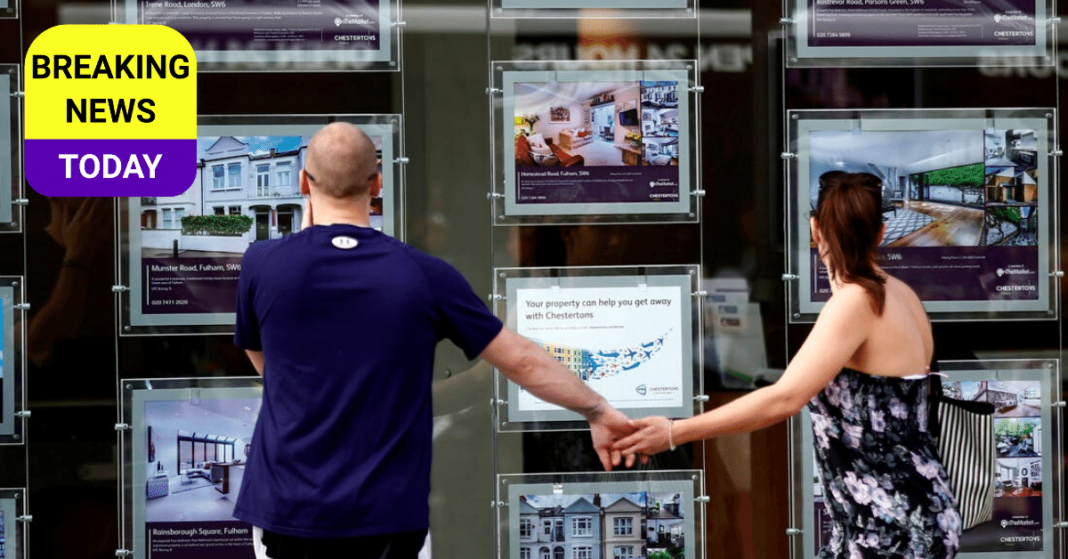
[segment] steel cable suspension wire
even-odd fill
[[[497,384],[496,373],[490,372],[490,395],[489,414],[491,437],[491,470],[493,474],[490,479],[491,489],[494,532],[493,537],[495,557],[502,557],[502,544],[497,522],[500,516],[497,476],[500,468],[498,430]],[[490,164],[487,166],[489,193],[494,193],[495,154],[493,148],[496,140],[494,135],[495,121],[495,97],[493,91],[492,21],[491,13],[493,0],[486,0],[485,24],[486,82],[486,98],[488,102],[488,130],[490,142]],[[489,260],[491,273],[494,268],[495,246],[494,198],[488,195],[488,207],[490,216],[489,231]],[[492,311],[496,311],[494,302],[491,295],[489,303]],[[491,294],[495,291],[495,277],[491,281]]]
[[[789,33],[786,29],[786,14],[790,13],[787,8],[787,0],[783,0],[781,7],[783,19],[779,29],[780,57],[778,76],[779,80],[778,94],[780,101],[778,108],[780,120],[781,147],[780,154],[790,153],[789,125],[787,108],[786,81],[786,63],[788,59]],[[798,503],[796,481],[796,469],[800,463],[797,457],[798,447],[793,433],[799,429],[799,416],[795,415],[788,420],[787,450],[789,474],[787,478],[788,501],[791,505],[789,516],[791,527],[796,527],[799,516],[798,512],[803,503]],[[789,247],[791,202],[789,189],[786,185],[789,175],[789,160],[782,156],[780,160],[782,197],[782,230],[784,237],[784,246]],[[789,362],[789,339],[790,309],[787,303],[783,305],[784,332],[784,356]],[[784,252],[784,273],[791,273],[791,253],[787,248]],[[789,291],[791,287],[784,275],[783,282],[784,302],[790,299]],[[799,545],[791,539],[789,545],[791,558],[796,556]],[[772,76],[773,72],[767,71],[768,78]],[[769,98],[769,115],[772,103]],[[768,87],[769,95],[772,89]]]
[[[125,469],[123,465],[123,458],[125,454],[125,442],[123,432],[116,430],[117,450],[115,457],[118,474],[116,480],[118,525],[117,530],[118,540],[116,550],[125,549],[126,536],[123,510],[124,504],[123,500],[125,475]],[[121,307],[121,293],[114,294],[115,322],[116,331],[113,333],[116,374],[116,425],[122,423],[123,404],[119,349],[119,339],[118,328],[122,326],[120,321]],[[121,238],[120,232],[121,222],[121,214],[118,210],[118,198],[113,206],[115,235],[116,242],[114,244],[116,252],[114,259],[116,278],[120,278],[119,272],[121,265],[120,251]]]
[[[1054,109],[1052,150],[1059,153],[1062,148],[1060,138],[1058,121],[1061,116],[1059,104],[1060,98],[1060,82],[1062,78],[1059,54],[1059,20],[1056,0],[1052,0],[1052,11],[1050,34],[1051,53],[1054,70],[1052,74],[1054,83]],[[1062,289],[1065,279],[1061,273],[1054,275],[1054,299],[1059,306],[1057,323],[1058,333],[1058,366],[1054,377],[1056,401],[1060,402],[1064,400],[1061,370],[1064,366],[1064,319]],[[1064,479],[1064,444],[1057,444],[1056,458],[1061,467],[1053,473],[1058,477],[1057,484],[1060,488],[1057,494],[1057,514],[1063,520],[1065,514]],[[1057,259],[1057,272],[1063,272],[1064,262],[1060,260],[1059,244],[1062,242],[1059,200],[1051,200],[1053,229],[1058,232],[1053,252]],[[1059,179],[1050,183],[1054,186],[1049,190],[1054,193],[1059,192],[1060,164],[1064,160],[1062,155],[1051,168],[1052,172],[1050,179]],[[1064,407],[1056,406],[1056,423],[1061,429],[1060,437],[1063,441],[1064,417]],[[1062,537],[1060,543],[1062,556],[1068,543]]]
[[[26,418],[22,418],[22,441],[24,465],[23,514],[30,515],[29,481],[30,463],[29,457],[30,443],[28,435],[28,422]],[[28,291],[26,275],[28,268],[27,234],[26,229],[27,205],[18,205],[22,240],[23,256],[22,260],[23,280],[22,285],[24,302],[28,301]],[[24,34],[24,20],[23,15],[24,5],[20,2],[19,9],[19,57],[21,62],[23,58]],[[28,396],[27,367],[23,365],[22,394],[21,398],[23,411],[27,408]],[[24,310],[21,323],[23,345],[28,344],[28,316],[31,309]],[[15,118],[19,125],[19,156],[22,154],[23,119],[24,109],[16,112]],[[24,548],[24,557],[30,557],[30,544],[28,534],[28,528],[24,528],[20,543]],[[25,175],[25,168],[24,163],[19,166],[22,170],[22,176],[18,178],[23,199],[27,199],[29,194],[25,191],[28,186],[24,179]],[[19,92],[24,91],[25,81],[24,75],[19,77]],[[28,358],[23,351],[22,362],[26,362]]]
[[[694,0],[694,12],[696,34],[695,47],[695,67],[694,71],[696,91],[693,104],[694,116],[693,122],[697,125],[702,125],[702,101],[701,84],[703,44],[701,30],[701,9],[699,0]],[[698,251],[699,259],[697,292],[703,291],[702,279],[706,273],[704,247],[705,221],[707,217],[704,212],[704,204],[705,196],[697,196],[693,193],[695,213],[698,219]],[[698,191],[704,189],[701,143],[703,126],[694,128],[695,144],[692,151],[695,155],[695,183]],[[702,438],[700,445],[702,480],[699,496],[707,495],[707,484],[706,474],[708,467],[708,441]],[[703,546],[707,549],[707,506],[700,506],[701,513],[697,516],[701,519],[698,531]],[[703,314],[703,301],[698,297],[697,311],[698,339],[702,345],[705,336]],[[704,395],[708,388],[704,382],[704,369],[709,366],[704,361],[703,348],[701,358],[702,367],[698,370],[700,393]],[[702,403],[698,410],[706,411]]]

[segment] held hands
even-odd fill
[[[631,421],[621,412],[604,402],[602,410],[589,420],[594,447],[606,471],[611,471],[614,466],[619,466],[623,457],[620,451],[615,449],[613,445],[625,436],[633,432],[634,428],[630,425]]]
[[[671,438],[672,421],[665,417],[650,417],[631,421],[623,414],[605,403],[607,409],[595,418],[590,420],[591,432],[595,448],[602,463],[607,471],[611,471],[613,466],[618,466],[625,461],[625,467],[631,468],[638,457],[642,464],[647,464],[650,456],[670,449],[672,444]]]
[[[671,446],[670,436],[672,427],[672,421],[665,417],[659,416],[628,421],[628,426],[634,432],[615,442],[612,446],[613,455],[621,453],[626,459],[626,467],[632,467],[636,457],[640,457],[643,464],[648,463],[648,456],[668,450]]]

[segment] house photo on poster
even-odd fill
[[[798,58],[865,58],[874,59],[890,57],[945,58],[970,58],[995,55],[1040,56],[1046,54],[1047,0],[930,0],[899,2],[889,1],[791,0],[794,14],[801,16],[794,30]]]
[[[643,278],[634,276],[547,278],[510,278],[506,280],[508,308],[506,322],[520,334],[534,341],[561,362],[576,376],[622,411],[634,416],[665,414],[674,417],[687,417],[693,414],[693,379],[691,278],[687,275],[659,275]],[[509,422],[579,420],[580,416],[537,398],[514,383],[508,382]]]
[[[534,559],[559,557],[589,559],[679,559],[695,557],[696,535],[694,531],[693,481],[664,481],[619,482],[566,482],[554,488],[552,484],[536,484],[518,483],[508,488],[508,544],[507,559]]]
[[[311,2],[295,2],[288,0],[237,0],[190,2],[173,2],[157,0],[126,0],[121,4],[126,23],[163,25],[179,31],[194,49],[199,63],[231,62],[236,63],[283,63],[302,62],[325,63],[388,62],[394,59],[390,16],[392,9],[390,0],[327,0]]]
[[[989,434],[996,447],[996,465],[993,483],[994,506],[992,519],[962,532],[958,557],[989,553],[1015,557],[1052,557],[1052,488],[1050,475],[1053,459],[1049,389],[1049,369],[1003,369],[982,371],[980,365],[968,370],[942,370],[949,377],[942,382],[946,397],[971,401],[988,402],[995,406],[993,429]],[[818,524],[812,548],[815,553],[831,536],[831,522],[817,470],[813,465],[809,470],[812,476],[809,487],[813,496],[811,514]],[[807,443],[803,446],[813,462],[811,444],[811,427],[806,425]]]
[[[196,182],[183,194],[172,197],[131,199],[128,205],[130,301],[130,323],[135,326],[233,324],[241,257],[252,242],[277,239],[300,231],[304,210],[298,182],[311,135],[319,126],[222,126],[200,126]],[[394,196],[392,131],[388,125],[360,125],[376,145],[382,184],[381,195],[372,200],[371,226],[387,234],[394,235]],[[282,134],[239,135],[235,133],[257,129],[281,129]],[[285,135],[286,129],[304,134]]]
[[[143,414],[136,426],[132,469],[135,519],[139,556],[154,559],[234,558],[252,559],[252,531],[249,525],[232,517],[249,453],[253,430],[260,406],[257,388],[231,388],[227,389],[199,389],[194,397],[192,390],[139,391],[156,393],[134,403]]]
[[[667,213],[689,211],[691,139],[689,92],[690,77],[686,70],[661,70],[653,71],[593,71],[584,72],[504,71],[503,154],[506,214],[510,215],[556,215],[606,213]]]
[[[830,297],[830,284],[809,229],[808,216],[817,205],[821,175],[834,171],[871,173],[882,181],[882,215],[886,230],[880,249],[882,268],[913,287],[930,312],[1039,311],[1049,309],[1050,199],[1046,119],[1014,119],[1010,126],[986,126],[981,123],[943,119],[935,121],[894,122],[896,130],[842,127],[829,121],[807,120],[798,125],[799,157],[797,219],[802,308],[809,313]]]

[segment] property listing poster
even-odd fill
[[[134,456],[135,511],[142,511],[143,526],[138,544],[139,556],[157,559],[253,559],[252,526],[234,518],[233,514],[250,448],[254,426],[260,407],[260,398],[216,397],[210,395],[211,390],[201,390],[200,398],[189,398],[190,390],[162,390],[174,396],[156,395],[142,404],[143,417]]]
[[[0,185],[4,185],[0,190],[0,223],[4,226],[1,230],[5,230],[19,218],[12,206],[12,197],[18,193],[17,186],[13,189],[6,186],[20,181],[11,181],[13,175],[20,171],[15,166],[19,164],[18,160],[12,155],[12,138],[17,137],[16,133],[12,128],[11,103],[0,103],[0,131],[5,131],[0,136]],[[11,74],[3,73],[0,76],[0,91],[12,91],[12,79]],[[17,66],[12,66],[16,69],[14,74],[18,75]]]
[[[1041,380],[1045,372],[1030,370],[1015,371],[979,371],[949,372],[949,378],[942,381],[945,395],[951,398],[992,403],[995,407],[993,431],[990,435],[994,440],[997,453],[996,460],[993,519],[962,532],[959,554],[1025,552],[1022,557],[1045,557],[1042,551],[1051,549],[1051,508],[1049,471],[1052,464],[1052,435],[1050,431],[1049,399],[1042,396],[1048,392],[1048,382]],[[831,522],[818,476],[814,473],[812,478],[813,512],[817,525],[814,551],[818,551],[830,538]],[[812,472],[818,472],[814,463]]]
[[[814,47],[927,47],[962,46],[981,47],[994,46],[1030,46],[1036,44],[1036,0],[887,0],[805,0],[809,14],[807,32],[808,45]]]
[[[304,212],[304,201],[299,189],[299,173],[303,167],[310,135],[201,135],[198,139],[198,170],[195,183],[183,194],[172,197],[132,199],[129,206],[131,299],[131,322],[136,325],[232,324],[236,307],[237,287],[243,254],[251,243],[281,238],[300,231]],[[371,203],[371,226],[393,235],[392,165],[382,165],[383,158],[392,162],[391,136],[368,133],[377,148],[383,184],[382,194]],[[215,127],[239,132],[240,126]],[[319,127],[301,127],[313,131]]]
[[[1035,125],[1035,119],[1019,120],[1025,127],[934,128],[947,122],[917,122],[916,129],[883,130],[815,129],[804,133],[807,172],[800,176],[799,237],[804,244],[804,298],[818,304],[831,297],[828,276],[810,232],[808,210],[816,208],[819,192],[819,177],[828,171],[867,172],[882,180],[882,215],[886,230],[880,250],[882,269],[913,287],[930,312],[1021,311],[1048,309],[1049,193],[1045,154],[1046,132]]]
[[[545,479],[540,476],[502,476],[502,487],[509,506],[502,508],[501,524],[508,529],[502,556],[508,559],[526,559],[553,555],[580,558],[637,558],[662,559],[697,557],[694,494],[695,480],[702,479],[698,472],[683,471],[657,473],[656,479],[629,475],[627,481],[608,481],[602,474],[559,476],[549,483],[533,483]]]
[[[517,287],[514,291],[514,316],[509,317],[517,332],[536,342],[614,406],[629,413],[643,416],[663,413],[675,416],[692,413],[692,369],[690,320],[689,277],[682,277],[680,282],[673,285],[640,285],[636,278],[631,278],[630,285],[608,284],[577,287]],[[511,383],[511,391],[515,393],[509,412],[510,419],[572,419],[580,416],[543,401]]]
[[[16,322],[15,307],[20,301],[22,296],[16,285],[25,283],[20,277],[13,281],[8,278],[5,285],[0,285],[0,437],[7,441],[17,440],[12,437],[16,432],[17,422],[15,417],[16,405],[16,382],[22,373],[20,362],[23,354],[22,341],[16,338],[19,323]]]
[[[389,38],[383,31],[381,11],[389,8],[387,0],[127,0],[128,9],[136,9],[136,23],[165,25],[179,31],[197,52],[199,61],[202,51],[378,51]]]
[[[9,350],[13,344],[9,344],[8,340],[12,338],[9,323],[9,307],[8,300],[4,300],[7,293],[5,288],[0,288],[0,425],[8,423],[9,411],[6,406],[6,398],[5,389],[8,382],[8,373],[6,365],[8,360],[14,358],[14,352]]]
[[[504,155],[507,214],[514,215],[613,213],[673,213],[689,210],[691,132],[687,70],[667,71],[505,72]]]

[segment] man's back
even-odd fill
[[[245,254],[238,303],[237,346],[265,352],[265,397],[234,516],[275,532],[302,537],[344,537],[426,529],[431,439],[430,386],[434,349],[438,340],[449,338],[474,359],[499,332],[501,326],[454,268],[369,228],[340,224],[313,227],[280,240],[254,244]]]

